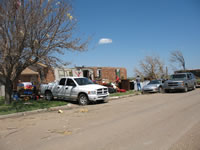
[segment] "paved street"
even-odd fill
[[[149,94],[130,97],[111,101],[108,103],[103,104],[91,105],[70,110],[64,110],[63,113],[53,112],[42,113],[15,118],[9,118],[0,120],[0,150],[169,150],[200,150],[200,89],[186,93]]]

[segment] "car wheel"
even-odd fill
[[[53,96],[51,92],[50,91],[46,91],[48,92],[45,92],[45,100],[49,100],[47,101],[53,100]]]
[[[163,93],[163,88],[161,87],[159,87],[158,90],[159,93]]]
[[[82,105],[87,105],[89,102],[87,95],[82,93],[82,94],[79,95],[78,100],[79,104]]]
[[[184,92],[188,92],[188,89],[187,85],[185,85],[184,90]]]

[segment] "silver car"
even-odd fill
[[[146,85],[142,88],[142,93],[149,93],[162,92],[162,80],[153,80],[151,81]]]

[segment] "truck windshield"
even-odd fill
[[[94,84],[92,81],[87,78],[76,78],[74,79],[78,84],[79,85],[83,85]]]
[[[171,79],[186,79],[186,74],[174,74],[176,75],[171,75]]]

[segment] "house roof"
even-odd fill
[[[31,68],[26,68],[26,69],[22,71],[21,75],[38,75],[39,73],[35,71],[30,69]]]

